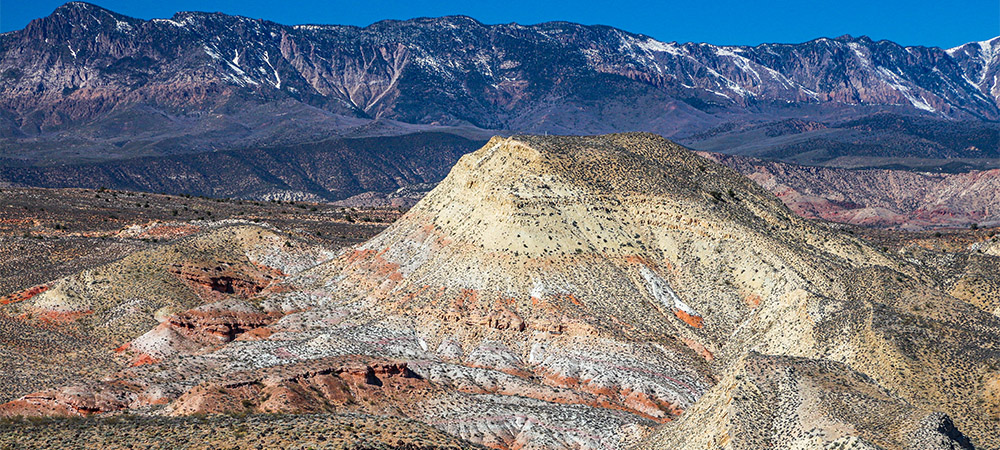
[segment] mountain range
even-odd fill
[[[281,24],[219,13],[179,12],[170,18],[143,20],[73,1],[16,31],[0,34],[0,332],[0,446],[133,448],[172,445],[195,448],[514,449],[759,449],[962,450],[1000,447],[1000,239],[1000,200],[1000,37],[953,48],[915,47],[851,36],[752,47],[670,42],[605,26],[561,22],[488,25],[464,16],[382,21],[365,27]]]
[[[287,25],[218,13],[181,12],[168,19],[139,20],[82,2],[70,2],[21,29],[0,36],[0,166],[69,166],[220,151],[277,148],[357,137],[375,137],[439,131],[478,141],[459,153],[473,149],[492,135],[520,132],[582,134],[628,131],[652,131],[693,148],[822,165],[936,168],[953,161],[963,170],[996,166],[1000,160],[1000,90],[996,76],[1000,61],[1000,37],[951,49],[902,45],[860,37],[821,38],[798,44],[765,44],[753,47],[667,42],[605,26],[589,26],[564,22],[488,25],[464,16],[381,21],[365,27],[330,25]],[[3,181],[21,183],[19,177],[7,174]]]

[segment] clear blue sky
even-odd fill
[[[289,24],[307,23],[365,25],[380,20],[456,14],[469,15],[485,23],[517,22],[523,24],[560,20],[591,24],[604,24],[651,36],[664,41],[692,41],[719,44],[757,44],[765,42],[800,42],[823,36],[834,37],[845,34],[870,36],[875,39],[889,39],[903,44],[948,47],[1000,35],[1000,0],[840,0],[778,0],[774,1],[728,0],[642,1],[635,0],[601,1],[588,0],[564,1],[531,0],[481,1],[442,0],[298,1],[254,0],[93,0],[95,4],[126,15],[147,19],[168,17],[177,11],[217,11]],[[8,31],[21,28],[34,18],[45,16],[63,2],[56,0],[0,0],[0,30]]]

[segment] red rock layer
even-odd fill
[[[236,374],[226,383],[205,383],[183,394],[173,405],[173,414],[180,415],[232,412],[250,410],[256,412],[283,413],[309,413],[339,410],[378,410],[415,401],[429,394],[431,384],[408,369],[407,363],[361,356],[346,356],[314,360],[290,366],[272,368]]]
[[[46,291],[51,287],[48,285],[38,285],[22,291],[14,293],[4,297],[0,298],[0,305],[5,305],[24,301],[28,300],[37,295]]]
[[[191,285],[205,297],[211,299],[219,299],[224,298],[225,294],[234,295],[244,299],[252,298],[277,281],[284,279],[286,275],[278,269],[257,265],[250,269],[225,265],[208,265],[193,263],[184,263],[180,264],[173,264],[167,269],[173,274]]]
[[[171,316],[167,321],[169,326],[173,327],[189,338],[210,343],[223,343],[232,341],[241,334],[267,326],[282,316],[278,313],[219,311],[208,311],[194,309]]]

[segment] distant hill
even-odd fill
[[[812,167],[731,155],[701,153],[705,156],[742,173],[776,195],[795,212],[801,216],[859,225],[889,227],[917,230],[940,227],[1000,226],[1000,169],[951,174],[919,172],[904,170],[872,169],[850,169],[826,167]]]
[[[108,188],[164,193],[267,200],[292,200],[333,201],[368,192],[392,192],[404,187],[439,181],[460,156],[480,146],[485,141],[468,139],[445,133],[419,133],[409,135],[345,139],[335,138],[319,142],[257,148],[143,157],[119,160],[52,166],[0,165],[0,183],[53,188],[71,187]]]

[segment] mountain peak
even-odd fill
[[[459,28],[463,26],[480,27],[484,24],[472,17],[464,15],[446,15],[448,16],[430,17],[417,17],[405,20],[389,19],[373,23],[368,27],[375,27],[398,24],[411,25],[417,25],[448,26],[452,28]]]
[[[170,19],[153,19],[150,23],[115,15],[88,3],[71,2],[20,32],[6,34],[1,69],[27,73],[12,84],[1,107],[13,111],[20,133],[37,133],[45,126],[66,127],[103,118],[110,111],[145,103],[169,111],[177,107],[206,108],[220,100],[214,96],[190,95],[177,89],[224,93],[257,105],[288,98],[318,110],[363,119],[382,118],[417,124],[468,124],[482,129],[585,134],[632,130],[653,131],[668,137],[699,133],[753,111],[769,120],[804,114],[783,105],[810,104],[810,119],[857,117],[875,107],[946,118],[995,120],[1000,114],[992,70],[991,53],[969,47],[970,62],[958,64],[938,49],[926,49],[903,58],[899,46],[868,43],[868,37],[845,36],[802,44],[765,44],[755,47],[666,43],[616,29],[557,21],[526,26],[486,25],[464,15],[379,22],[367,27],[305,25],[293,27],[220,13],[179,12]],[[65,112],[64,96],[81,89],[80,69],[88,71],[87,84],[107,86],[109,99]],[[73,61],[73,71],[53,66],[52,60]],[[160,122],[164,140],[172,125]],[[330,129],[320,126],[316,134],[326,136]],[[346,62],[330,67],[331,57]],[[176,84],[176,73],[190,82]],[[451,46],[458,37],[465,45]],[[621,107],[636,102],[637,109]]]
[[[145,21],[120,14],[90,3],[85,2],[73,1],[64,4],[58,7],[48,16],[34,20],[27,25],[24,30],[28,35],[43,39],[55,38],[62,39],[72,39],[76,36],[97,32],[104,32],[112,30],[123,31],[131,31],[134,26]]]
[[[112,16],[118,18],[126,18],[128,17],[91,3],[78,1],[70,1],[56,8],[50,16],[62,14],[69,14],[71,18],[81,18],[82,13]]]
[[[464,15],[448,15],[439,17],[429,18],[432,20],[441,22],[454,23],[462,23],[462,22],[475,24],[478,25],[482,25],[482,23],[476,19],[470,16]]]
[[[866,35],[854,36],[850,34],[844,34],[833,39],[833,40],[843,42],[854,42],[869,43],[874,41],[870,37]]]
[[[102,11],[107,11],[107,10],[97,5],[90,3],[79,1],[70,1],[61,5],[55,9],[55,12],[77,10],[90,10],[90,9]]]
[[[702,162],[696,155],[656,134],[639,132],[594,136],[517,135],[507,138],[494,138],[485,147],[463,158],[455,168],[460,175],[483,179],[488,178],[499,186],[512,186],[506,176],[523,177],[527,174],[546,177],[556,177],[568,185],[583,186],[624,195],[633,192],[653,193],[663,191],[666,185],[673,191],[688,183],[677,180],[668,183],[663,177],[689,178]]]

